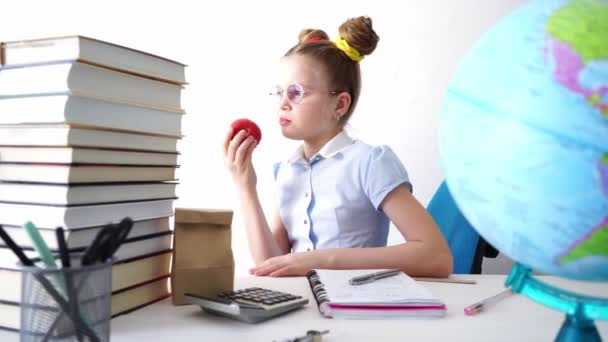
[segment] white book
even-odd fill
[[[70,205],[97,204],[132,201],[158,199],[167,199],[176,197],[175,191],[177,183],[127,183],[95,184],[75,184],[71,185],[61,184],[12,183],[0,182],[0,202],[7,202],[37,204],[58,205]]]
[[[22,182],[55,183],[63,184],[82,183],[131,182],[160,181],[170,181],[175,180],[175,167],[160,167],[128,166],[76,164],[72,165],[54,164],[0,164],[0,181],[11,182]]]
[[[112,294],[112,308],[111,313],[112,317],[129,313],[133,311],[161,300],[170,297],[169,282],[169,278],[167,277],[150,282],[144,283],[136,287],[120,290]]]
[[[113,317],[130,312],[168,297],[169,295],[168,278],[162,278],[152,282],[147,282],[134,287],[122,290],[112,293],[111,300],[111,314]],[[19,305],[0,302],[0,329],[6,330],[19,331],[20,327],[20,309]]]
[[[182,86],[170,83],[162,82],[79,62],[64,62],[20,67],[3,67],[0,71],[0,99],[13,97],[58,94],[71,94],[102,99],[115,102],[168,110],[181,110],[181,94]]]
[[[125,217],[129,217],[135,221],[169,216],[173,215],[173,199],[165,200],[142,201],[99,205],[69,206],[52,206],[10,203],[0,203],[0,224],[19,226],[23,225],[26,221],[31,221],[37,226],[41,228],[55,228],[61,226],[65,229],[71,229],[83,227],[98,226],[112,222],[116,223]]]
[[[5,163],[43,163],[76,164],[80,163],[87,164],[104,164],[127,165],[150,165],[173,166],[177,166],[177,153],[164,153],[144,152],[113,150],[108,149],[86,148],[60,147],[24,147],[0,146],[0,162]]]
[[[39,96],[4,98],[0,100],[0,113],[11,113],[11,115],[0,115],[0,125],[45,124],[65,124],[95,128],[161,135],[179,138],[181,134],[181,125],[183,112],[177,111],[169,111],[102,100],[98,98],[93,98],[64,94]],[[1,71],[0,75],[5,72]]]
[[[168,231],[162,234],[158,234],[153,237],[139,237],[135,239],[130,239],[124,242],[119,248],[114,255],[114,259],[118,261],[134,258],[139,256],[167,250],[171,249],[172,245],[172,231]]]
[[[38,39],[5,42],[0,46],[4,50],[3,63],[8,66],[34,64],[56,61],[79,60],[144,76],[181,84],[185,84],[185,65],[181,63],[145,52],[99,40],[81,36],[66,36],[64,37],[50,37]]]
[[[141,256],[131,259],[115,261],[112,266],[112,290],[113,292],[166,276],[169,275],[172,250],[162,252],[158,252]],[[15,303],[21,302],[21,292],[22,276],[21,269],[17,268],[2,268],[0,265],[0,301]]]
[[[419,317],[443,317],[447,311],[444,303],[436,297],[426,288],[404,273],[399,272],[391,276],[360,285],[351,285],[349,281],[353,278],[378,272],[384,270],[337,270],[317,269],[310,272],[307,276],[311,289],[316,300],[321,314],[327,317],[350,319],[365,319]]]
[[[172,237],[172,231],[168,231],[157,234],[128,239],[118,249],[113,256],[115,261],[125,260],[135,258],[144,255],[165,251],[171,249]],[[19,260],[15,255],[12,250],[4,246],[0,246],[0,257],[2,261],[0,264],[0,268],[15,269],[19,268]],[[23,247],[22,250],[30,259],[35,260],[39,259],[39,255],[32,247]],[[72,253],[83,252],[84,248],[81,248],[70,252]],[[52,252],[57,253],[57,251]]]
[[[128,150],[167,152],[177,152],[177,145],[178,137],[173,137],[104,130],[61,124],[16,124],[12,125],[0,125],[0,146],[45,146],[78,147],[109,148]]]
[[[161,218],[137,221],[133,221],[133,226],[129,232],[128,239],[133,239],[148,235],[153,235],[162,233],[170,230],[169,217],[161,217]],[[87,227],[64,230],[66,242],[69,249],[82,249],[90,244],[98,233],[104,226],[99,226]],[[32,242],[25,230],[20,226],[3,225],[3,228],[19,246],[32,248]],[[38,228],[40,234],[47,244],[50,249],[55,251],[58,250],[58,246],[55,233],[55,229],[45,228]],[[0,267],[8,267],[15,264],[16,259],[12,255],[9,259],[0,257]],[[0,240],[0,246],[5,246],[4,242]],[[10,263],[6,263],[10,258]]]

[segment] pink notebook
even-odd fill
[[[325,317],[351,319],[380,319],[414,317],[443,317],[446,312],[446,305],[432,294],[429,290],[402,272],[395,276],[380,279],[370,283],[359,285],[350,285],[349,280],[354,277],[380,271],[378,270],[319,270],[312,270],[307,276],[321,314]]]

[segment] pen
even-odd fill
[[[58,247],[62,264],[62,267],[67,268],[71,267],[71,263],[69,253],[65,239],[64,231],[62,227],[59,227],[55,229]]]
[[[512,288],[507,288],[507,289],[495,295],[473,304],[467,307],[465,307],[464,312],[466,315],[471,316],[476,314],[484,310],[491,305],[513,294]]]
[[[72,274],[70,269],[71,265],[70,255],[65,238],[63,227],[57,227],[55,231],[62,265],[62,272],[65,279],[69,307],[75,315],[81,315],[78,306],[78,297],[74,289],[73,279]],[[82,332],[76,328],[77,341],[83,341]],[[52,333],[54,326],[48,331]]]
[[[27,257],[23,251],[10,237],[6,232],[0,224],[0,238],[5,241],[6,246],[10,248],[13,252],[19,259],[21,263],[25,266],[34,266],[34,263]]]
[[[381,271],[361,276],[354,277],[348,281],[350,285],[360,285],[368,283],[384,278],[394,276],[402,272],[399,270],[388,270],[384,271]]]

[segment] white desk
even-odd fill
[[[308,330],[330,330],[329,334],[324,336],[323,341],[529,341],[553,341],[564,319],[564,315],[537,304],[522,296],[512,296],[500,302],[484,313],[472,317],[464,316],[463,307],[497,293],[503,289],[505,276],[488,275],[474,276],[460,276],[477,280],[477,285],[434,283],[424,283],[434,294],[446,302],[448,309],[447,317],[439,319],[358,320],[339,320],[323,318],[319,313],[305,278],[283,278],[249,277],[236,279],[236,288],[259,286],[307,296],[311,301],[305,308],[278,318],[254,325],[205,314],[196,306],[173,307],[168,299],[130,314],[112,319],[112,342],[135,341],[161,341],[165,342],[188,341],[264,341],[268,342],[302,335]],[[575,291],[608,298],[608,285],[599,283],[578,283],[552,277],[539,277],[551,283]],[[599,320],[596,324],[603,340],[608,341],[608,322]],[[0,341],[18,341],[18,334],[0,332]]]

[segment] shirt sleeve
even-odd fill
[[[397,187],[402,184],[406,185],[411,192],[412,188],[407,171],[395,153],[387,145],[381,145],[371,149],[368,156],[364,160],[362,164],[363,187],[366,194],[378,211],[382,202],[389,193]]]

